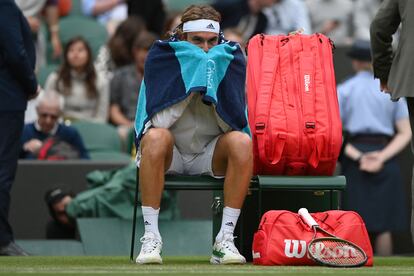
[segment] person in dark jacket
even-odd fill
[[[35,56],[35,49],[30,28],[25,18],[13,0],[2,0],[0,3],[0,134],[0,244],[0,256],[11,256],[28,255],[20,247],[15,244],[12,229],[8,220],[8,216],[10,205],[10,192],[15,176],[20,148],[20,138],[24,122],[24,114],[28,99],[35,98],[38,92],[38,86],[34,71],[36,57]]]
[[[414,61],[414,37],[412,33],[414,30],[414,1],[404,0],[384,0],[381,5],[370,27],[371,45],[373,56],[374,77],[380,79],[380,90],[390,94],[393,100],[397,100],[402,97],[406,97],[409,113],[409,117],[412,131],[414,128],[414,91],[413,87]],[[393,54],[392,43],[393,39],[392,36],[398,29],[401,22],[401,30],[398,48]],[[411,222],[411,230],[414,241],[414,201],[412,201]],[[411,185],[414,187],[414,177]],[[414,138],[411,141],[413,146]]]

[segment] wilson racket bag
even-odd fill
[[[265,213],[262,217],[259,227],[254,236],[252,248],[253,260],[253,264],[258,265],[317,265],[317,263],[308,256],[307,251],[308,245],[314,237],[314,230],[307,225],[298,214],[289,211],[281,210],[272,210]],[[365,266],[373,266],[373,253],[368,234],[362,219],[356,212],[348,211],[333,210],[324,212],[314,213],[311,214],[315,221],[319,224],[321,228],[341,239],[344,239],[357,245],[365,252],[367,259]],[[334,253],[338,256],[347,255],[352,256],[352,252],[346,252],[347,249],[340,248]],[[326,235],[318,232],[317,238],[322,237]]]
[[[248,44],[247,85],[248,111],[249,123],[252,133],[254,156],[254,174],[271,175],[333,175],[342,143],[342,128],[337,97],[332,55],[333,45],[330,39],[321,34],[306,35],[296,34],[294,35],[255,35]]]

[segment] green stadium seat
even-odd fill
[[[51,73],[57,70],[58,69],[58,65],[56,64],[49,64],[39,68],[37,75],[38,82],[40,86],[44,87],[44,86],[49,75]]]
[[[127,161],[131,159],[130,155],[123,152],[122,151],[121,141],[116,128],[111,125],[102,123],[98,123],[86,121],[74,121],[72,124],[79,132],[91,157],[92,160],[100,160],[123,161]]]
[[[68,15],[59,21],[60,32],[59,33],[61,41],[63,46],[71,39],[76,36],[80,36],[84,37],[89,44],[92,50],[93,58],[97,58],[96,57],[99,51],[100,47],[106,43],[108,36],[107,32],[105,27],[97,21],[95,19],[84,16],[78,15]],[[52,58],[52,47],[48,38],[47,47],[47,59],[48,63],[58,63],[62,60]]]
[[[77,16],[82,15],[81,2],[83,0],[72,0],[72,6],[71,10],[69,14],[69,16]]]

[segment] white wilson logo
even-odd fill
[[[284,252],[287,257],[292,258],[303,258],[306,252],[306,241],[302,240],[295,240],[285,239],[284,241],[285,245],[285,249]]]
[[[305,74],[304,77],[304,84],[305,92],[309,92],[310,90],[311,79],[309,74]]]
[[[354,258],[358,255],[357,254],[355,249],[351,247],[346,245],[342,246],[338,246],[331,248],[327,247],[322,243],[315,243],[311,250],[313,251],[315,257],[317,257],[322,259],[326,259],[347,258]]]

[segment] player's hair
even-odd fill
[[[221,16],[219,12],[212,7],[208,5],[192,5],[187,8],[186,8],[182,14],[181,19],[181,24],[177,26],[173,33],[178,35],[178,37],[182,37],[183,33],[183,23],[190,21],[202,19],[206,19],[213,20],[219,22],[221,21]]]

